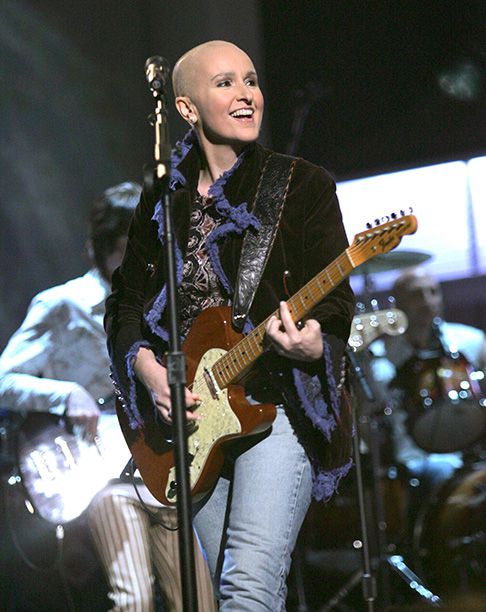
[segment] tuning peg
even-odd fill
[[[376,218],[374,221],[376,226],[380,225],[380,219]]]
[[[409,214],[412,214],[413,212],[413,208],[411,207],[409,207]]]
[[[358,314],[361,314],[366,312],[366,308],[364,303],[362,302],[357,302],[356,305],[356,310]]]
[[[394,212],[392,214],[391,212],[391,217],[394,221],[397,217],[397,214]]]
[[[403,216],[405,216],[405,212],[402,208],[400,211],[400,215]]]
[[[390,295],[391,296],[388,296],[387,300],[391,308],[395,308],[396,306],[396,300],[394,296]]]
[[[366,224],[366,229],[370,229],[372,228],[372,224],[369,222],[367,223]]]
[[[372,310],[373,311],[375,312],[379,310],[378,300],[374,298],[370,302]]]
[[[388,215],[386,215],[381,218],[381,222],[384,223],[389,222],[390,218],[390,216]]]

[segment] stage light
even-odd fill
[[[474,59],[467,58],[454,61],[449,67],[443,69],[437,76],[437,81],[440,89],[449,97],[466,102],[472,102],[477,100],[480,96],[484,89],[484,71]]]

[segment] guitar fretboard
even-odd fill
[[[334,261],[305,285],[287,301],[288,308],[294,322],[299,321],[327,295],[350,274],[354,266],[348,248]],[[271,317],[280,315],[277,309],[212,366],[212,372],[220,388],[224,388],[238,380],[242,375],[264,351],[264,341],[266,325]]]
[[[403,235],[414,233],[417,227],[417,219],[412,215],[408,215],[367,230],[356,235],[353,242],[348,248],[323,270],[312,279],[287,301],[288,307],[294,323],[300,320],[350,274],[352,270],[377,254],[389,252],[399,244]],[[264,342],[266,325],[272,316],[280,316],[277,309],[230,350],[213,364],[211,371],[218,385],[222,389],[233,383],[237,382],[241,377],[264,351]]]

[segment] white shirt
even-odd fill
[[[66,409],[68,396],[76,387],[81,386],[97,400],[113,397],[113,386],[110,377],[110,362],[106,344],[106,336],[103,326],[104,304],[110,289],[109,285],[97,269],[91,269],[85,275],[41,292],[33,298],[24,321],[10,339],[0,358],[0,406],[15,411],[41,411],[62,415]],[[111,462],[106,471],[112,479],[117,477],[130,456],[115,416],[107,415],[105,425],[107,432],[103,440],[109,448]],[[139,483],[139,492],[146,504],[160,506],[144,486]],[[131,484],[117,484],[116,492],[135,498],[136,494]]]
[[[72,391],[78,386],[84,387],[96,400],[109,397],[114,393],[109,375],[109,358],[106,346],[106,337],[103,327],[104,303],[109,291],[109,285],[95,268],[83,276],[46,290],[35,296],[30,305],[25,319],[18,330],[13,334],[0,358],[0,407],[18,411],[42,411],[61,414],[65,411],[67,399]]]

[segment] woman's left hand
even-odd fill
[[[293,359],[304,361],[313,361],[319,359],[323,353],[323,344],[320,324],[316,320],[308,319],[300,330],[293,321],[286,302],[280,302],[279,311],[280,319],[275,316],[271,317],[266,327],[266,333],[271,342],[272,348],[280,355]]]

